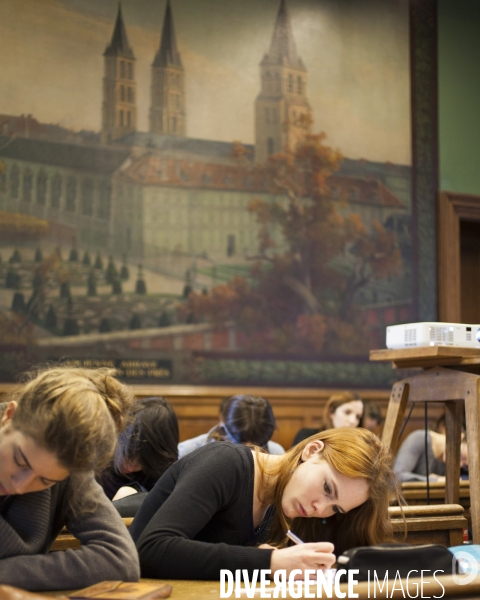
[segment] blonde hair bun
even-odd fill
[[[118,433],[124,429],[128,422],[130,408],[134,399],[132,390],[115,378],[115,371],[111,369],[90,369],[59,367],[53,367],[28,374],[28,379],[13,397],[19,404],[12,418],[12,426],[32,438],[42,447],[55,454],[59,463],[72,472],[92,470],[101,470],[111,460],[115,447]]]

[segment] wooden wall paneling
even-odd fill
[[[180,439],[184,440],[206,432],[218,422],[218,407],[223,398],[242,393],[263,396],[271,402],[277,422],[277,428],[272,439],[288,449],[297,431],[303,427],[319,427],[324,406],[328,398],[335,390],[328,388],[283,388],[192,386],[170,385],[131,385],[133,391],[138,398],[153,396],[163,396],[172,404],[179,420]],[[358,392],[362,398],[374,401],[378,403],[385,418],[390,390],[353,390]],[[418,404],[414,409],[403,434],[402,440],[412,431],[423,427],[424,404]],[[444,410],[443,405],[432,404],[429,408],[429,422],[431,427]],[[10,392],[15,388],[15,384],[0,384],[0,395]],[[381,426],[375,432],[381,435]],[[407,413],[411,407],[407,406]]]
[[[480,323],[480,292],[478,284],[480,277],[480,221],[466,221],[464,220],[460,222],[460,244],[461,278],[460,290],[461,300],[461,318],[463,323]]]
[[[271,402],[277,423],[277,428],[272,439],[288,449],[297,431],[303,427],[319,427],[325,403],[335,390],[323,388],[314,389],[280,388],[266,388],[206,387],[160,386],[150,387],[138,385],[132,387],[137,397],[144,397],[150,395],[162,395],[173,405],[179,419],[181,440],[204,433],[218,421],[218,407],[222,398],[237,394],[246,393],[265,397]],[[385,417],[390,393],[389,390],[360,390],[359,393],[362,398],[378,402]],[[401,440],[413,430],[423,428],[424,420],[424,411],[423,404],[418,404],[414,408]],[[429,422],[432,426],[445,409],[442,404],[431,404],[429,408]],[[381,426],[376,433],[381,434]]]
[[[439,217],[438,234],[438,251],[439,261],[438,265],[439,287],[439,321],[444,322],[461,322],[461,263],[460,240],[460,221],[480,221],[480,196],[467,194],[461,194],[449,192],[440,192],[439,197],[438,211]]]

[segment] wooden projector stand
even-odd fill
[[[431,347],[411,348],[397,350],[371,350],[370,361],[392,361],[394,368],[423,368],[424,371],[395,383],[391,392],[382,439],[396,454],[399,441],[399,434],[408,402],[441,402],[445,404],[446,412],[446,466],[445,503],[458,505],[459,497],[460,453],[462,418],[462,402],[465,405],[467,442],[468,448],[472,528],[474,545],[480,543],[480,375],[480,349],[435,346]]]

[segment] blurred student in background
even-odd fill
[[[376,402],[369,400],[364,400],[363,403],[364,406],[363,415],[359,426],[374,432],[375,432],[376,428],[382,423],[383,419],[380,407]]]
[[[256,445],[261,447],[271,454],[283,454],[285,451],[281,445],[270,440],[276,427],[275,419],[271,405],[267,399],[244,394],[246,395],[237,395],[223,400],[220,406],[220,421],[208,432],[182,442],[178,445],[179,459],[198,448],[215,441],[228,441],[239,444]]]
[[[131,424],[120,434],[112,464],[100,475],[100,482],[108,498],[116,500],[138,492],[149,492],[161,476],[178,458],[178,447],[179,433],[177,417],[171,405],[161,396],[137,400],[133,405],[131,413]]]
[[[445,482],[446,435],[430,430],[426,432],[422,429],[410,433],[402,444],[397,454],[394,465],[394,472],[400,482],[427,481],[427,464],[429,481]],[[468,449],[464,439],[461,444],[461,452],[460,466],[464,471],[468,464]]]
[[[323,414],[322,425],[320,428],[303,428],[297,432],[293,441],[292,446],[315,434],[325,430],[343,427],[358,427],[363,416],[364,406],[363,402],[359,396],[348,391],[334,393],[328,400],[324,408]]]

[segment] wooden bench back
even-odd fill
[[[402,493],[404,498],[408,505],[425,504],[427,503],[427,487],[425,482],[407,482],[401,484]],[[443,504],[445,501],[445,484],[434,482],[430,484],[430,501],[436,504]],[[470,482],[466,480],[460,482],[460,504],[467,509],[470,507]]]
[[[468,526],[468,522],[464,514],[464,509],[461,505],[453,504],[444,504],[442,505],[420,505],[403,507],[403,513],[405,517],[405,524],[401,507],[390,507],[389,511],[396,538],[401,542],[404,535],[406,524],[407,532],[406,543],[419,544],[436,543],[447,547],[463,544],[463,532]]]
[[[446,546],[461,545],[463,538],[463,531],[467,526],[467,521],[464,515],[464,508],[459,505],[432,505],[430,506],[414,506],[404,507],[405,523],[400,507],[390,507],[389,512],[392,522],[396,538],[400,541],[413,544],[436,543]],[[55,541],[51,549],[53,551],[64,550],[68,548],[79,548],[80,542],[64,528]],[[132,524],[133,518],[123,518],[124,523],[128,527]],[[407,536],[404,541],[405,524],[407,528]]]

